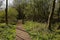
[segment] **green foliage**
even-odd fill
[[[5,12],[4,11],[0,11],[0,22],[4,22],[4,21],[5,13],[4,15]]]
[[[46,28],[47,27],[47,22],[46,22],[48,20],[48,17],[52,7],[52,2],[53,0],[30,0],[28,2],[26,0],[22,0],[22,2],[20,0],[16,0],[16,1],[14,0],[15,1],[15,5],[14,6],[15,8],[12,7],[11,8],[9,7],[9,9],[8,9],[8,22],[12,24],[16,24],[17,21],[17,15],[19,15],[19,16],[23,16],[23,15],[21,15],[23,13],[25,15],[25,18],[26,20],[34,20],[35,22],[32,22],[32,21],[28,21],[24,24],[24,26],[27,32],[30,34],[30,36],[31,36],[32,40],[60,40],[60,29],[59,30],[57,30],[60,26],[59,25],[60,25],[60,23],[57,22],[56,24],[55,21],[57,21],[60,17],[59,15],[60,15],[59,13],[60,13],[60,7],[58,5],[55,7],[54,15],[53,14],[52,25],[51,25],[51,28],[53,30],[53,32],[51,32]],[[0,24],[0,38],[1,40],[15,40],[15,28],[16,28],[14,25],[11,25],[9,24],[8,26],[5,23],[4,24]],[[3,10],[3,11],[0,11],[0,21],[1,23],[5,22],[5,11]],[[42,22],[46,22],[46,23],[42,23]],[[41,22],[41,23],[38,23],[38,22]],[[21,14],[19,15],[19,13]],[[57,20],[55,20],[56,18]],[[35,21],[38,21],[38,22]],[[58,3],[60,5],[59,3]],[[17,4],[19,4],[17,5]],[[59,16],[59,18],[58,17]],[[57,4],[57,3],[56,3]],[[58,6],[58,7],[57,6]],[[53,20],[54,19],[54,20]],[[55,21],[54,20],[55,20]]]
[[[24,27],[26,30],[30,35],[32,39],[33,40],[60,40],[60,30],[54,29],[55,31],[54,32],[50,32],[50,31],[46,29],[47,23],[40,23],[29,21],[27,21],[24,25]],[[55,24],[55,28],[57,25],[58,24]],[[52,24],[52,26],[53,26],[53,25]]]
[[[5,23],[1,23],[0,26],[0,40],[15,40],[15,36],[16,34],[15,35],[16,31],[15,29],[16,29],[15,25],[10,25],[9,23],[8,27]]]
[[[15,24],[17,20],[17,16],[18,12],[17,13],[16,9],[11,7],[10,9],[9,7],[8,14],[8,19],[9,23],[14,24]],[[3,22],[1,23],[5,22],[5,11],[3,10],[1,11],[0,12],[0,22]]]
[[[11,7],[10,9],[9,7],[8,14],[8,19],[9,23],[14,24],[17,22],[17,17],[18,11],[17,13],[16,9]]]
[[[17,0],[13,2],[16,2],[13,4],[18,3],[15,5],[15,9],[19,9],[17,11],[19,10],[20,11],[25,15],[25,19],[28,20],[32,20],[40,22],[46,22],[48,19],[49,13],[51,12],[52,4],[53,0],[32,0],[26,1],[22,0],[24,1],[20,0],[22,1]],[[58,21],[58,16],[59,14],[57,13],[59,6],[58,7],[56,2],[56,6],[53,17],[53,22],[56,18]],[[17,6],[16,7],[16,5],[17,5]],[[56,10],[57,10],[57,11],[56,12]],[[23,16],[23,15],[22,14],[22,16]],[[58,15],[57,15],[57,14],[58,14]]]

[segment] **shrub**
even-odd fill
[[[16,28],[15,25],[10,25],[9,23],[8,27],[5,23],[1,24],[0,25],[0,39],[3,40],[15,40],[15,34],[16,36],[15,31],[16,31],[15,28]]]

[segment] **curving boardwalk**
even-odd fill
[[[31,40],[31,39],[28,33],[27,33],[23,27],[22,21],[20,20],[19,20],[16,26],[17,26],[16,29],[16,40]]]

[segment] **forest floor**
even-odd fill
[[[16,26],[16,40],[31,40],[30,36],[26,31],[23,26],[23,24],[18,22]]]
[[[32,39],[33,40],[60,40],[60,30],[57,30],[58,25],[60,25],[60,23],[56,23],[52,25],[53,32],[50,32],[50,31],[46,29],[47,25],[47,23],[41,23],[30,21],[26,21],[24,25],[24,27],[26,30],[30,35]]]
[[[54,31],[52,32],[51,32],[47,30],[46,31],[47,23],[41,23],[30,21],[26,21],[24,25],[23,23],[23,27],[25,28],[23,28],[27,33],[28,31],[28,33],[30,36],[32,40],[60,40],[60,30],[57,31],[56,28],[58,25],[58,23],[54,24],[52,27]],[[4,23],[0,24],[0,39],[3,40],[15,40],[16,34],[16,29],[17,31],[16,26],[17,25],[11,25],[7,26],[5,25],[7,24]],[[19,30],[18,29],[17,33],[21,32]],[[54,30],[54,28],[55,28],[55,29]],[[21,34],[22,34],[23,33],[21,33]],[[25,34],[24,33],[24,35],[25,35]]]

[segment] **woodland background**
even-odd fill
[[[16,25],[17,21],[21,19],[22,21],[23,19],[23,23],[24,27],[26,30],[30,35],[32,39],[33,40],[60,40],[60,0],[14,0],[13,2],[13,6],[9,6],[8,9],[7,20],[9,21],[7,21],[9,26],[6,25],[6,12],[5,14],[6,10],[0,10],[0,39],[2,40],[14,40],[16,34],[15,33],[16,29],[15,31],[16,27]],[[0,7],[2,4],[2,2],[0,2]],[[8,30],[8,31],[7,32],[7,30]],[[3,31],[4,31],[4,32],[3,33]],[[4,38],[5,39],[3,39],[3,38]]]

